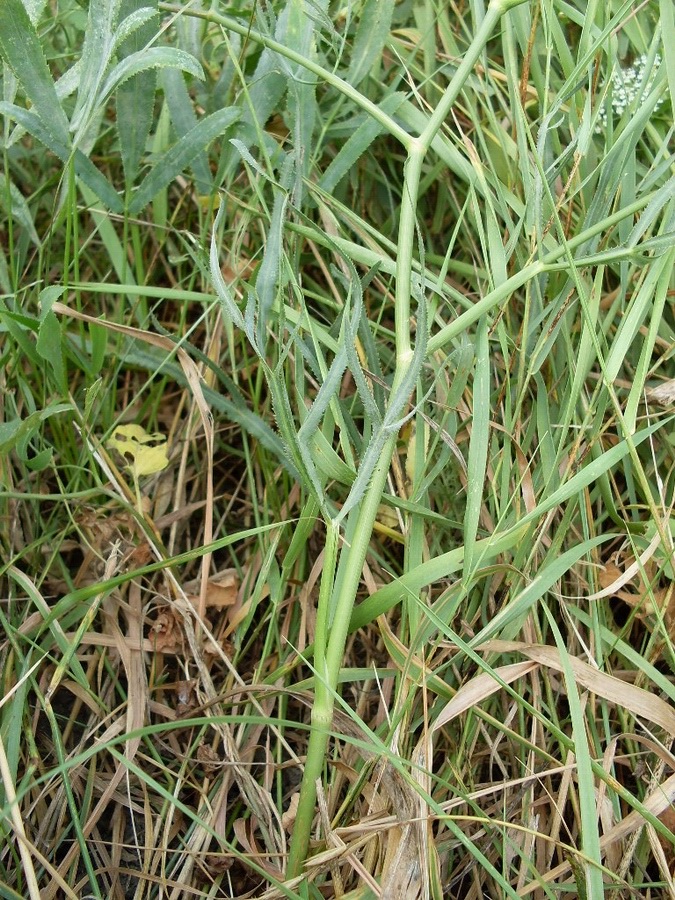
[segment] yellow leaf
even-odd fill
[[[160,472],[168,466],[168,459],[166,437],[158,433],[148,434],[141,425],[129,424],[117,427],[108,441],[107,446],[115,450],[126,459],[131,459],[128,467],[135,479]]]

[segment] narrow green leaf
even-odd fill
[[[223,202],[218,211],[213,227],[209,259],[211,279],[221,306],[221,313],[226,320],[242,331],[246,330],[244,318],[223,278],[220,266],[218,241],[222,236],[221,227],[226,207]]]
[[[157,76],[155,69],[137,74],[118,86],[115,97],[116,111],[116,125],[127,187],[131,187],[138,172],[140,162],[145,150],[153,119]],[[120,13],[124,18],[115,36],[115,42],[119,42],[118,53],[122,58],[140,50],[152,40],[155,30],[153,19],[157,14],[156,8],[158,0],[124,0]],[[132,17],[144,12],[148,13],[148,20],[143,22],[122,40],[120,32],[124,33],[124,26]],[[154,15],[150,18],[149,13]]]
[[[512,598],[489,622],[484,628],[469,641],[469,646],[476,647],[497,635],[504,640],[514,639],[519,633],[526,618],[535,603],[540,599],[575,565],[585,556],[604,542],[616,539],[617,535],[609,533],[587,540],[556,557],[549,563],[541,568],[530,582],[517,596]]]
[[[67,404],[51,404],[43,409],[35,412],[23,419],[16,419],[12,421],[0,424],[0,453],[4,454],[16,447],[19,442],[25,440],[35,433],[41,422],[54,415],[71,410],[71,406]]]
[[[343,346],[336,356],[324,377],[320,388],[310,408],[304,416],[304,420],[298,434],[298,440],[308,442],[318,430],[322,420],[333,398],[338,395],[343,375],[347,365],[347,353]],[[304,398],[299,398],[300,402],[304,404]]]
[[[285,185],[291,178],[290,168],[294,162],[293,157],[288,157],[283,186],[276,190],[271,220],[267,231],[263,258],[258,270],[255,285],[258,303],[257,308],[257,345],[260,352],[264,353],[270,316],[277,294],[281,289],[281,273],[283,246],[283,234],[289,198]]]
[[[178,139],[191,131],[198,123],[198,119],[194,111],[193,102],[187,89],[183,73],[176,69],[167,69],[160,74],[166,103],[168,107],[172,125]],[[194,174],[197,191],[204,196],[213,190],[213,181],[206,152],[201,152],[192,160],[191,167]]]
[[[464,567],[464,579],[470,578],[474,556],[474,545],[478,529],[483,498],[483,487],[485,482],[488,447],[490,439],[490,367],[488,325],[486,316],[478,324],[476,343],[476,358],[473,385],[473,415],[468,459],[467,494],[464,522],[464,544],[465,548]]]
[[[461,570],[464,558],[464,547],[458,547],[417,566],[378,590],[355,608],[350,623],[350,631],[356,631],[391,609],[406,596],[415,598],[424,587]],[[477,542],[475,548],[475,554],[485,564],[498,555],[512,549],[522,538],[525,532],[525,527],[517,527]]]
[[[662,44],[665,61],[671,106],[671,110],[675,110],[675,10],[671,0],[660,0],[660,18],[662,34]]]
[[[16,679],[15,688],[12,694],[12,702],[3,704],[0,714],[1,720],[0,733],[6,754],[8,767],[11,774],[12,782],[16,785],[25,738],[23,731],[25,713],[31,688],[31,654],[29,649],[25,656],[16,656],[12,666],[13,672]],[[0,609],[0,626],[5,634],[10,635],[14,630]],[[6,815],[7,801],[6,787],[3,783],[0,787],[0,808],[3,808],[3,819]],[[8,886],[3,885],[3,896],[13,896],[23,900],[22,895],[12,892],[5,895]],[[10,575],[13,567],[9,565]]]
[[[59,140],[49,131],[44,127],[42,121],[33,113],[15,105],[0,101],[0,114],[5,114],[17,121],[26,131],[34,136],[66,164],[72,162],[77,177],[90,187],[101,201],[112,211],[121,214],[124,208],[121,199],[104,176],[80,150],[73,150]]]
[[[292,198],[296,206],[300,206],[305,190],[305,182],[309,175],[312,162],[311,154],[307,150],[313,146],[312,136],[317,118],[316,85],[317,79],[315,74],[299,66],[294,66],[285,60],[282,67],[288,72],[287,104],[288,108],[287,122],[291,131],[293,152],[295,160],[295,185]],[[287,3],[288,17],[284,43],[288,48],[306,59],[313,60],[315,56],[314,33],[316,13],[302,0],[291,0]]]
[[[130,55],[117,64],[112,70],[104,83],[97,101],[99,105],[105,103],[117,87],[133,76],[151,69],[172,68],[180,69],[200,79],[204,78],[202,67],[191,55],[175,48],[165,47],[154,47],[139,51]]]
[[[51,369],[54,374],[58,388],[63,395],[67,394],[67,386],[64,362],[61,329],[61,324],[54,312],[48,311],[42,320],[40,325],[36,347],[38,353]]]
[[[605,888],[602,872],[602,853],[600,844],[598,812],[596,796],[595,783],[592,767],[592,758],[595,754],[591,753],[585,719],[574,672],[569,659],[565,641],[554,618],[544,604],[544,609],[558,649],[564,676],[566,694],[569,706],[575,755],[581,825],[581,844],[584,855],[583,866],[585,873],[585,886],[588,899],[605,896]]]
[[[237,130],[237,138],[244,147],[263,144],[263,129],[272,114],[282,107],[282,99],[287,89],[290,72],[284,69],[284,61],[277,53],[266,47],[262,50],[253,76],[247,86],[246,101]],[[286,31],[291,5],[286,2],[275,25],[275,37],[277,42],[285,47],[286,41]],[[237,148],[239,153],[232,153],[228,150],[229,157],[227,164],[231,171],[236,166],[241,149]]]
[[[155,161],[149,174],[144,180],[133,197],[129,210],[132,215],[136,215],[152,200],[155,195],[185,169],[199,153],[239,118],[239,110],[234,107],[229,107],[214,113],[202,120],[161,157]]]
[[[309,441],[310,451],[319,471],[328,479],[344,485],[351,485],[356,477],[355,473],[339,456],[325,437],[320,429],[316,429]]]
[[[387,440],[391,437],[392,429],[384,424],[374,429],[370,440],[360,460],[356,478],[353,482],[349,493],[337,517],[338,522],[343,521],[350,511],[360,503],[371,481],[375,469],[382,457]]]
[[[624,440],[600,455],[563,485],[540,502],[534,510],[524,516],[514,527],[477,542],[474,551],[474,559],[484,563],[495,556],[512,548],[521,540],[526,532],[526,526],[570,498],[605,474],[628,454],[630,449],[627,442]],[[418,566],[377,591],[355,609],[350,625],[350,631],[365,625],[393,607],[405,595],[416,595],[426,586],[450,575],[459,570],[463,564],[465,548],[460,547],[438,556]],[[671,422],[672,417],[647,427],[634,435],[633,444],[637,445]]]
[[[635,429],[639,409],[644,397],[644,389],[649,369],[651,365],[653,352],[662,321],[663,313],[667,298],[669,285],[675,265],[675,250],[671,249],[670,253],[665,256],[662,265],[655,263],[654,267],[660,269],[660,277],[651,300],[651,311],[649,328],[643,343],[624,414],[626,427],[630,434]]]
[[[88,19],[85,31],[80,62],[81,70],[76,103],[71,117],[70,128],[75,135],[74,141],[76,145],[88,129],[97,108],[100,88],[113,56],[113,31],[120,0],[90,0],[88,8]]]
[[[9,267],[7,263],[7,258],[4,249],[0,245],[0,288],[6,295],[11,295],[12,291],[12,286],[9,273]],[[0,324],[0,331],[2,327]]]
[[[35,29],[21,0],[3,0],[0,4],[0,51],[4,59],[13,71],[45,128],[56,140],[65,145],[69,143],[68,121],[59,102],[52,77],[48,67]]]
[[[116,275],[119,282],[124,283],[128,286],[132,284],[134,279],[128,261],[125,247],[111,217],[106,211],[101,209],[94,192],[83,182],[80,186],[81,193],[89,209],[89,214],[95,224],[96,230],[107,255],[109,263]]]
[[[351,60],[346,79],[351,85],[356,86],[366,77],[376,63],[381,62],[383,49],[390,32],[392,16],[395,4],[394,0],[366,0],[360,18],[351,56]]]
[[[118,50],[122,44],[131,42],[134,37],[138,45],[142,41],[142,45],[135,48],[139,49],[151,40],[152,35],[144,40],[139,39],[139,31],[147,31],[147,26],[151,24],[158,14],[156,3],[152,6],[153,0],[125,0],[120,10],[120,23],[115,31],[113,38],[113,49]]]
[[[340,181],[353,167],[377,136],[385,130],[379,122],[367,116],[342,146],[337,154],[325,171],[318,184],[319,188],[327,193],[331,193]],[[381,109],[389,115],[394,115],[405,100],[405,94],[401,92],[396,92],[383,99],[380,105]]]
[[[365,417],[371,427],[380,427],[383,417],[381,411],[376,402],[369,383],[363,370],[359,356],[356,350],[359,331],[370,332],[370,323],[364,320],[362,288],[356,272],[351,262],[348,258],[344,261],[350,270],[352,278],[351,283],[346,284],[347,295],[343,317],[343,336],[342,343],[346,350],[349,367],[360,399],[363,406]]]
[[[31,240],[36,246],[40,247],[41,243],[35,227],[32,214],[28,205],[25,199],[12,180],[8,184],[9,190],[9,199],[4,191],[0,190],[0,207],[18,223],[21,227],[25,228]]]
[[[650,267],[639,289],[634,295],[618,329],[605,363],[604,372],[606,379],[611,382],[615,380],[641,324],[653,307],[655,289],[665,270],[672,275],[672,254],[666,254],[654,262]]]
[[[278,430],[285,444],[288,457],[292,464],[300,474],[303,480],[303,486],[307,489],[312,488],[320,505],[321,509],[325,511],[326,498],[324,494],[323,485],[313,459],[306,446],[300,443],[285,383],[266,364],[263,357],[260,356],[269,389]]]

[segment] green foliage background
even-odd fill
[[[673,326],[675,16],[670,2],[404,2],[160,3],[143,0],[2,0],[1,11],[3,177],[0,189],[0,493],[4,701],[0,707],[0,879],[3,896],[236,896],[557,896],[671,890],[672,833],[660,814],[671,800],[672,686]],[[106,442],[122,421],[168,435],[170,467],[138,484]],[[233,606],[207,608],[209,584],[228,568],[239,586]]]

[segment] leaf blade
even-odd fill
[[[59,102],[52,77],[50,72],[36,31],[21,0],[4,0],[0,5],[0,51],[3,57],[16,76],[44,126],[54,137],[63,143],[68,144],[68,121]]]
[[[130,214],[137,214],[147,205],[160,190],[168,185],[176,176],[182,172],[202,150],[239,118],[239,110],[233,107],[229,107],[212,114],[203,119],[189,132],[167,151],[155,164],[149,174],[140,185],[129,206]]]

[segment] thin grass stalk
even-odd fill
[[[98,900],[103,900],[103,896],[98,885],[95,869],[89,852],[87,839],[84,834],[80,817],[80,810],[67,773],[62,779],[63,786],[74,834],[74,842],[80,850],[79,860],[83,866],[89,881],[89,887],[92,895]],[[49,723],[51,729],[54,749],[61,771],[65,773],[67,769],[66,757],[55,713],[51,701],[48,697],[41,698],[42,707]]]
[[[352,542],[340,552],[347,555],[343,570],[345,575],[337,588],[329,568],[323,569],[320,604],[330,597],[333,614],[327,634],[327,647],[319,648],[319,634],[315,643],[315,658],[322,661],[325,672],[318,669],[317,685],[311,716],[311,729],[296,818],[290,848],[286,877],[295,878],[300,874],[307,855],[316,805],[317,783],[323,772],[340,669],[343,661],[350,621],[373,529],[385,486],[397,438],[395,432],[387,439],[364,498],[349,516],[357,519],[354,531],[347,524],[347,532],[354,535]],[[395,316],[396,361],[391,396],[395,396],[409,369],[413,354],[410,337],[410,302],[417,206],[420,177],[425,156],[486,45],[497,23],[506,10],[517,4],[512,2],[498,2],[491,4],[462,62],[421,135],[405,141],[408,152],[405,168],[397,246]],[[320,609],[317,617],[324,622],[330,612]],[[331,591],[324,589],[323,578],[331,578]]]
[[[17,799],[12,775],[2,739],[0,735],[0,777],[4,786],[7,804],[10,808],[10,815],[19,847],[19,851],[24,868],[24,875],[30,900],[40,900],[40,892],[28,841],[25,830],[21,812]]]
[[[293,879],[300,873],[307,854],[316,805],[317,781],[322,776],[337,686],[352,612],[365,560],[397,438],[394,432],[386,441],[365,495],[350,515],[346,531],[354,537],[340,552],[340,569],[345,575],[336,581],[334,564],[338,538],[335,523],[327,522],[327,558],[322,576],[315,646],[317,685],[311,720],[312,725],[286,876]],[[210,12],[187,10],[168,4],[159,4],[163,10],[177,14],[197,15],[253,40],[297,63],[320,77],[367,112],[404,146],[408,153],[404,174],[403,195],[397,244],[395,313],[396,361],[391,396],[395,395],[409,370],[413,355],[410,338],[410,303],[417,202],[422,165],[433,140],[449,113],[502,15],[524,0],[502,0],[491,3],[463,60],[447,88],[441,101],[418,137],[413,137],[346,81],[270,38],[243,25],[236,20]]]

